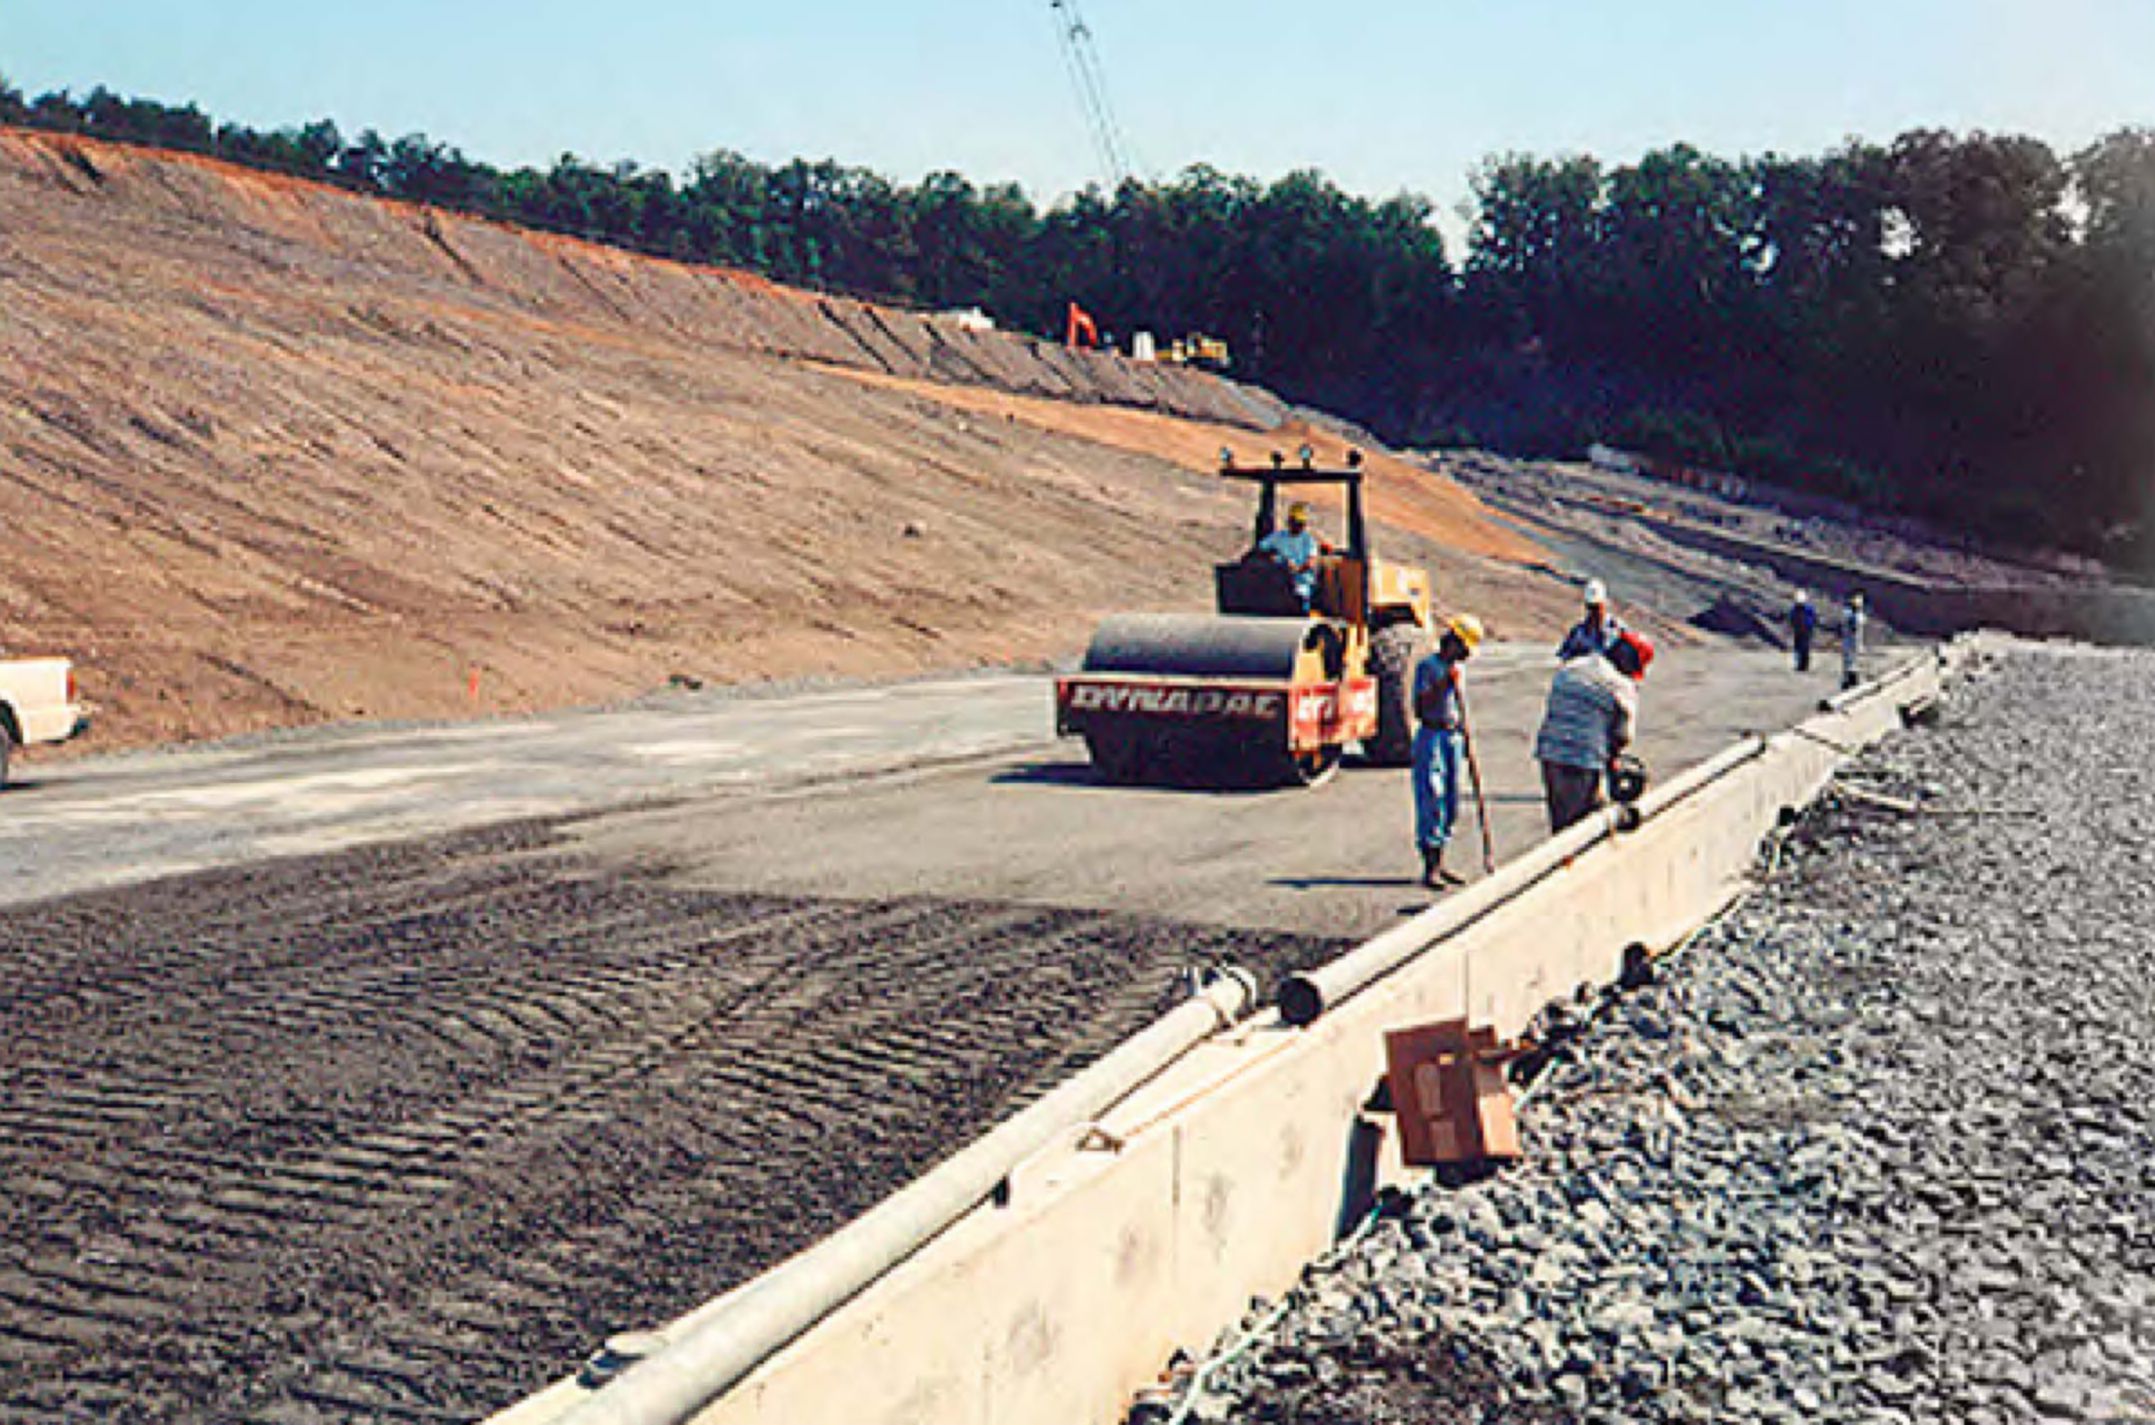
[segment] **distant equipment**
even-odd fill
[[[1092,33],[1074,0],[1049,0],[1072,79],[1110,189],[1116,189],[1133,176],[1135,167],[1126,141],[1114,116]]]
[[[1196,332],[1172,341],[1163,349],[1152,332],[1139,330],[1132,338],[1131,357],[1140,362],[1192,366],[1215,372],[1225,371],[1232,364],[1228,342]]]
[[[1101,344],[1100,332],[1094,318],[1073,301],[1067,304],[1065,345],[1069,347],[1089,349],[1096,348]]]

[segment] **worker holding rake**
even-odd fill
[[[1462,667],[1485,637],[1482,623],[1470,614],[1451,617],[1436,651],[1416,665],[1413,689],[1417,724],[1412,761],[1416,838],[1423,866],[1422,883],[1432,887],[1461,879],[1444,871],[1443,860],[1458,814],[1461,767],[1467,759]]]

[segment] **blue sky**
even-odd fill
[[[1083,0],[1121,125],[1141,162],[1157,177],[1198,161],[1262,177],[1315,166],[1357,192],[1420,191],[1455,209],[1477,160],[1495,151],[1590,151],[1617,162],[1679,138],[1722,153],[1820,151],[1851,135],[1883,139],[1916,125],[2029,132],[2068,149],[2124,124],[2155,124],[2155,0],[1362,0],[1354,5],[1215,0]],[[767,0],[753,5],[722,0],[369,0],[368,4],[308,5],[278,0],[0,0],[0,74],[25,91],[95,86],[184,102],[265,128],[322,116],[395,135],[419,129],[495,164],[546,163],[562,152],[682,170],[696,154],[724,146],[766,161],[830,156],[910,180],[936,168],[1019,182],[1046,199],[1100,176],[1046,0]]]

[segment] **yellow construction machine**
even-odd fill
[[[1232,364],[1229,346],[1225,340],[1194,332],[1173,342],[1158,355],[1160,361],[1170,364],[1192,366],[1215,372],[1225,372]]]
[[[1403,766],[1412,757],[1412,671],[1434,635],[1431,579],[1426,570],[1382,562],[1372,554],[1364,511],[1362,457],[1351,451],[1345,469],[1318,469],[1305,446],[1296,465],[1274,453],[1270,465],[1241,466],[1224,450],[1219,475],[1259,487],[1252,546],[1236,560],[1215,566],[1217,615],[1151,614],[1113,616],[1098,626],[1079,672],[1056,680],[1057,730],[1084,738],[1097,772],[1110,782],[1317,784],[1334,773],[1348,744],[1358,743],[1374,764]],[[1280,489],[1291,486],[1337,486],[1345,490],[1346,544],[1320,556],[1313,596],[1306,611],[1291,570],[1261,547],[1278,523]]]

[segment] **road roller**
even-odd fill
[[[1257,503],[1252,543],[1238,558],[1215,566],[1216,614],[1120,614],[1098,626],[1079,671],[1056,680],[1057,733],[1082,737],[1099,776],[1120,784],[1316,785],[1332,775],[1350,744],[1379,765],[1404,765],[1412,758],[1412,670],[1435,636],[1431,581],[1427,571],[1375,559],[1364,512],[1362,455],[1350,451],[1345,468],[1317,468],[1306,446],[1295,464],[1274,453],[1268,465],[1244,466],[1223,450],[1220,477],[1256,485]],[[1278,526],[1282,490],[1308,486],[1343,488],[1346,517],[1345,544],[1318,552],[1306,603],[1293,571],[1265,545]]]

